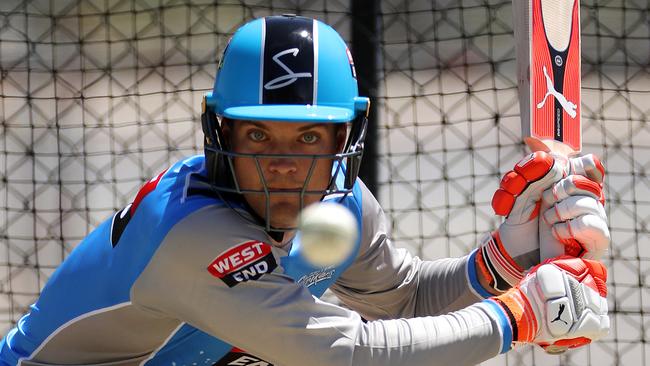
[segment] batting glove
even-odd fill
[[[485,306],[498,316],[504,342],[501,352],[505,352],[517,343],[536,343],[550,353],[559,353],[571,348],[582,346],[605,336],[609,332],[610,322],[607,313],[607,305],[606,268],[600,262],[565,256],[561,258],[547,261],[533,268],[519,284],[504,294],[483,301],[481,306]]]
[[[564,254],[575,257],[581,257],[598,260],[607,252],[610,240],[610,234],[607,224],[607,218],[604,206],[604,195],[602,191],[602,186],[582,176],[570,175],[557,183],[543,193],[543,208],[549,207],[544,210],[540,224],[540,248],[542,260]]]
[[[581,237],[572,237],[562,242],[553,236],[551,226],[561,222],[551,220],[544,229],[549,232],[543,236],[540,235],[539,213],[542,208],[544,212],[570,195],[595,195],[604,202],[602,187],[604,176],[604,169],[598,158],[592,155],[569,159],[539,151],[531,154],[517,163],[512,171],[507,172],[501,180],[500,187],[495,193],[492,200],[492,207],[498,215],[506,216],[505,220],[495,232],[489,233],[482,238],[480,248],[474,257],[477,268],[493,289],[499,292],[503,292],[519,282],[523,278],[525,270],[540,263],[540,243],[543,239],[545,247],[554,248],[566,242],[574,246]],[[557,198],[550,192],[546,206],[542,205],[542,197],[545,191],[551,188],[568,176],[578,177],[575,182],[591,181],[586,190],[581,183],[574,186],[581,189],[571,190],[567,183],[567,189],[560,192],[561,186],[557,186]],[[545,250],[543,252],[551,252],[556,249]]]

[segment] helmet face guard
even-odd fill
[[[368,98],[358,96],[356,74],[350,52],[338,33],[330,27],[316,20],[297,16],[272,16],[251,21],[240,28],[232,37],[220,61],[213,91],[206,94],[203,101],[202,126],[204,134],[206,165],[211,186],[227,204],[238,201],[244,203],[243,196],[260,195],[266,198],[264,218],[255,217],[251,220],[269,232],[296,229],[272,227],[270,201],[274,195],[298,194],[301,209],[307,195],[319,195],[320,200],[324,195],[340,193],[346,194],[351,191],[359,171],[367,125]],[[302,155],[248,154],[236,153],[225,139],[220,123],[224,117],[233,120],[281,121],[286,122],[351,124],[343,152],[330,155]],[[260,161],[270,158],[311,159],[310,167],[301,189],[276,191],[269,189]],[[234,159],[252,159],[263,189],[255,190],[242,189],[235,174]],[[323,160],[332,161],[332,174],[328,187],[318,191],[307,191],[317,163]]]
[[[300,154],[259,154],[239,153],[232,151],[224,137],[219,120],[215,114],[209,110],[202,113],[202,125],[205,136],[204,147],[208,177],[211,187],[222,199],[225,203],[230,205],[234,202],[244,203],[243,195],[259,195],[265,197],[265,208],[264,217],[259,217],[252,212],[253,218],[241,215],[251,223],[263,227],[267,232],[276,231],[283,232],[297,229],[293,227],[272,227],[271,222],[271,198],[275,195],[297,195],[300,202],[300,209],[304,208],[305,196],[310,195],[317,195],[321,199],[327,195],[340,194],[345,195],[351,192],[358,175],[363,153],[363,144],[367,127],[367,119],[365,115],[359,117],[353,121],[343,151],[335,154],[312,155]],[[308,172],[301,188],[289,190],[274,190],[269,188],[261,161],[265,159],[276,159],[279,158],[301,159],[310,160]],[[242,188],[235,173],[234,162],[236,158],[251,159],[255,164],[257,177],[261,183],[261,189],[250,189]],[[321,190],[308,190],[316,165],[319,160],[327,160],[332,162],[332,173],[328,186]]]

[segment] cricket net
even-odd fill
[[[201,95],[212,87],[218,58],[231,33],[247,20],[265,15],[291,13],[315,17],[335,27],[348,42],[355,19],[349,1],[296,0],[276,1],[141,0],[130,1],[4,0],[0,2],[0,254],[0,334],[4,334],[26,311],[55,269],[82,238],[107,217],[133,199],[139,185],[180,158],[203,151],[199,120]],[[476,246],[479,236],[499,224],[489,204],[501,175],[526,153],[520,137],[511,0],[469,1],[384,0],[380,2],[378,43],[379,83],[370,93],[379,115],[374,123],[378,146],[376,194],[391,219],[395,243],[426,259],[464,255]],[[650,181],[647,175],[650,164],[650,6],[646,0],[583,0],[581,5],[583,66],[582,111],[585,152],[597,153],[607,166],[607,208],[613,243],[606,261],[609,271],[611,333],[604,341],[560,356],[549,356],[529,346],[484,363],[488,365],[640,365],[650,363],[650,233]]]

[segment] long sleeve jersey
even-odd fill
[[[478,283],[471,254],[463,258],[423,261],[392,245],[382,208],[359,179],[350,194],[327,197],[348,207],[358,219],[360,234],[353,253],[341,265],[324,268],[313,267],[302,258],[299,238],[283,246],[275,245],[264,230],[244,219],[248,214],[243,207],[225,203],[208,185],[203,156],[195,156],[179,162],[145,184],[132,202],[91,232],[52,275],[37,301],[0,343],[0,365],[161,365],[178,366],[219,365],[471,365],[493,357],[505,349],[501,318],[479,300],[488,295]],[[318,299],[329,287],[349,309],[330,304]]]

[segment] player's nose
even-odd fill
[[[276,174],[280,174],[284,175],[296,173],[297,169],[297,164],[294,158],[273,158],[269,163],[268,168],[271,173]]]

